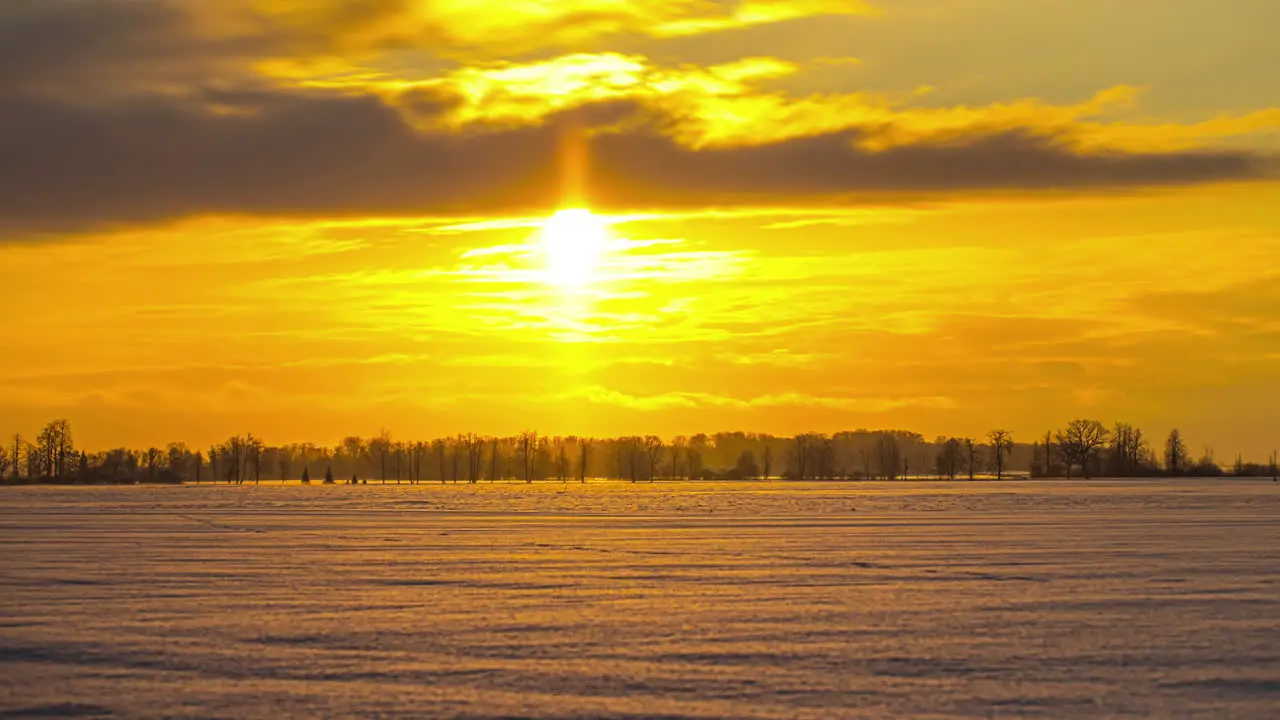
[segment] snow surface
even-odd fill
[[[1115,717],[1275,718],[1280,715],[1280,487],[1268,481],[810,484],[559,484],[53,488],[0,488],[0,717],[315,717],[538,718]]]

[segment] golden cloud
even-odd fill
[[[1181,151],[1280,129],[1280,107],[1238,115],[1227,114],[1192,124],[1125,121],[1119,117],[1138,106],[1143,89],[1125,84],[1107,88],[1076,104],[1055,104],[1032,98],[980,105],[922,106],[920,93],[826,93],[798,97],[768,87],[768,82],[803,72],[803,65],[773,57],[751,57],[713,66],[660,66],[641,56],[608,52],[571,54],[531,63],[494,62],[459,68],[428,79],[411,80],[371,68],[334,66],[319,74],[296,62],[274,61],[260,65],[261,72],[301,87],[354,94],[377,93],[418,129],[429,133],[534,126],[574,108],[620,102],[642,111],[642,117],[623,115],[597,124],[596,132],[628,127],[626,121],[653,121],[677,143],[692,149],[762,146],[803,138],[849,132],[860,150],[877,152],[923,144],[938,145],[1014,133],[1047,138],[1077,153],[1148,153]]]
[[[357,4],[332,0],[242,0],[245,7],[256,16],[309,35],[331,38],[338,52],[376,51],[391,48],[417,48],[454,56],[503,54],[579,44],[597,37],[628,34],[656,37],[684,36],[780,22],[814,16],[868,14],[873,9],[858,0],[651,0],[643,3],[624,0],[527,0],[517,3],[486,0],[375,0]]]

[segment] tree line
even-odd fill
[[[635,482],[698,479],[875,480],[1004,478],[1011,473],[1036,477],[1277,476],[1277,455],[1274,451],[1266,463],[1247,463],[1239,456],[1231,467],[1220,466],[1209,447],[1194,461],[1179,430],[1172,430],[1158,450],[1152,448],[1141,429],[1119,421],[1109,428],[1096,420],[1077,419],[1027,445],[1015,442],[1012,432],[996,428],[981,438],[940,436],[930,442],[918,433],[899,430],[858,430],[829,434],[810,432],[789,437],[737,432],[661,438],[653,435],[604,438],[544,435],[532,430],[505,437],[464,434],[429,440],[398,440],[386,431],[372,438],[349,436],[333,447],[306,443],[270,446],[253,434],[236,435],[201,450],[179,442],[143,449],[119,448],[91,453],[76,447],[68,420],[53,420],[30,442],[17,433],[0,448],[0,477],[12,481],[61,481],[91,483],[259,483],[263,480],[300,480],[305,483],[463,483],[552,480],[585,482],[590,478],[609,478]]]

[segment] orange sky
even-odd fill
[[[47,418],[69,417],[84,445],[204,443],[249,430],[271,442],[330,441],[387,428],[402,438],[460,431],[673,434],[740,428],[780,433],[865,427],[976,435],[1002,425],[1026,442],[1076,416],[1133,421],[1158,436],[1177,424],[1194,447],[1261,458],[1280,442],[1280,191],[1275,176],[1280,120],[1280,50],[1269,38],[1277,20],[1271,0],[1157,2],[962,0],[758,2],[562,0],[558,2],[171,0],[148,2],[13,0],[0,7],[0,150],[0,266],[5,308],[0,376],[0,425],[30,434]],[[593,239],[547,237],[542,223],[566,202],[566,137],[586,148],[581,197],[605,226]]]

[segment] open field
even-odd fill
[[[1273,717],[1280,704],[1280,487],[1268,481],[1109,482],[1104,483],[626,484],[12,488],[0,489],[0,717],[568,717],[770,718],[869,717]]]

